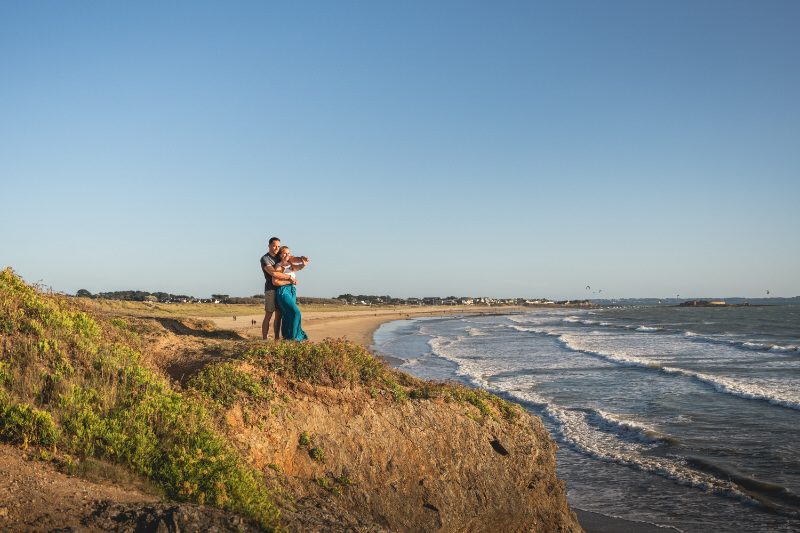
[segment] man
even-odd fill
[[[279,261],[277,253],[281,246],[281,240],[277,237],[272,237],[269,240],[267,253],[261,257],[260,261],[261,267],[265,277],[265,315],[262,325],[262,338],[266,340],[268,337],[270,321],[274,313],[273,331],[275,340],[279,339],[280,335],[281,316],[280,311],[276,306],[276,287],[273,283],[273,274],[275,278],[289,281],[294,284],[298,282],[290,275],[275,271],[275,267]],[[307,257],[301,257],[302,260],[307,261]]]

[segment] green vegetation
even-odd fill
[[[321,463],[325,463],[325,454],[323,449],[319,446],[315,444],[308,432],[302,431],[298,439],[298,449],[307,449],[309,455],[313,460]]]
[[[336,476],[331,473],[328,473],[327,477],[322,477],[316,478],[317,485],[329,492],[336,495],[342,495],[342,487],[348,487],[353,485],[354,483],[350,478],[344,475],[340,476]]]
[[[321,463],[325,463],[325,455],[324,451],[321,447],[315,446],[309,450],[309,455],[313,460]]]
[[[468,403],[478,409],[482,416],[497,417],[508,420],[514,420],[520,412],[518,406],[483,390],[452,383],[438,383],[421,380],[399,371],[392,370],[361,346],[339,339],[326,339],[318,343],[299,343],[289,342],[257,346],[244,353],[243,358],[254,367],[287,379],[334,387],[345,387],[359,384],[365,386],[373,399],[385,395],[397,401],[441,399],[446,402]]]
[[[320,477],[316,479],[317,485],[329,492],[338,496],[342,494],[341,489],[337,486],[336,486],[335,482],[328,478],[324,477]]]
[[[268,391],[271,381],[267,376],[260,381],[255,380],[250,373],[240,368],[242,363],[233,361],[212,365],[208,365],[188,382],[188,386],[199,391],[224,407],[229,407],[239,401],[269,401],[272,396]]]
[[[286,342],[256,347],[245,353],[245,359],[255,366],[279,376],[307,382],[318,385],[339,386],[361,383],[366,384],[388,372],[385,365],[362,347],[346,341],[327,339],[318,343],[302,343]]]
[[[53,446],[84,458],[94,457],[119,463],[150,479],[174,500],[211,504],[243,514],[269,529],[278,525],[278,515],[260,473],[249,468],[216,428],[213,415],[202,395],[182,394],[173,390],[164,378],[144,365],[138,352],[126,342],[130,334],[119,329],[123,324],[93,318],[78,308],[75,300],[42,293],[27,285],[8,268],[0,272],[0,330],[3,335],[0,378],[0,439],[27,445]],[[232,389],[258,397],[260,384],[243,381],[235,368],[226,374],[237,384]],[[216,399],[232,394],[226,386],[219,390],[203,391]],[[201,377],[197,383],[208,385]]]
[[[47,446],[53,445],[58,439],[58,429],[49,413],[32,407],[28,404],[18,404],[12,403],[6,398],[0,398],[0,439],[26,446],[30,445]]]

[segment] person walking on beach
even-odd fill
[[[274,313],[275,316],[273,325],[274,333],[274,339],[277,340],[280,336],[280,331],[281,315],[280,310],[276,308],[276,291],[277,287],[273,284],[273,279],[279,279],[292,281],[292,277],[275,271],[275,267],[279,261],[277,254],[281,246],[281,240],[277,237],[270,237],[268,244],[268,252],[261,257],[260,262],[262,271],[265,277],[265,315],[262,324],[262,337],[265,341],[268,337],[270,321]]]
[[[301,313],[296,302],[296,272],[304,268],[308,263],[308,257],[293,257],[288,246],[282,246],[278,253],[279,262],[274,267],[273,283],[276,287],[276,303],[281,313],[281,332],[283,339],[300,341],[309,339],[301,327]],[[284,274],[280,278],[274,274]],[[291,280],[286,280],[284,276],[288,276]]]

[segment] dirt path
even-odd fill
[[[6,445],[0,445],[0,470],[3,474],[3,482],[0,486],[0,531],[49,531],[53,529],[70,527],[80,530],[87,527],[85,523],[104,503],[133,504],[141,505],[159,501],[156,497],[134,490],[127,490],[108,484],[96,483],[62,474],[50,463],[26,458],[20,449]]]
[[[132,487],[145,482],[132,479],[124,469],[110,464],[96,463],[94,476],[116,475],[115,485],[107,481],[91,481],[81,477],[69,476],[59,471],[53,463],[36,459],[32,454],[13,446],[0,444],[0,471],[2,475],[0,486],[0,532],[90,532],[107,531],[183,533],[212,531],[225,532],[255,532],[259,530],[238,516],[212,508],[197,505],[169,503],[152,494]]]

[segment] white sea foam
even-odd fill
[[[587,412],[587,419],[595,425],[601,428],[614,431],[629,439],[633,439],[647,444],[656,443],[674,442],[675,439],[659,431],[651,425],[619,415],[598,409]]]
[[[568,349],[579,352],[599,357],[619,365],[652,368],[661,368],[661,365],[657,362],[642,358],[620,353],[608,352],[591,349],[581,345],[581,340],[585,337],[581,336],[566,334],[557,335],[560,342]]]
[[[750,399],[767,401],[772,404],[793,409],[800,410],[800,395],[787,390],[778,390],[774,387],[738,380],[732,378],[694,371],[677,367],[668,366],[656,361],[619,352],[609,352],[601,350],[591,349],[581,344],[583,337],[575,335],[564,335],[558,337],[564,346],[572,350],[596,356],[623,366],[632,366],[651,369],[670,374],[692,378],[712,386],[716,391]]]
[[[782,345],[772,345],[769,349],[770,351],[785,352],[789,352],[793,351],[796,352],[800,352],[800,346],[792,345],[780,346]]]
[[[690,331],[686,331],[683,336],[689,338],[695,342],[722,345],[752,351],[765,351],[780,353],[785,353],[792,356],[792,352],[800,352],[800,346],[792,344],[783,345],[764,341],[754,341],[752,340],[742,341],[740,335],[704,335]]]
[[[494,374],[504,371],[513,370],[506,361],[498,361],[491,358],[476,358],[460,352],[457,345],[457,339],[440,336],[430,338],[428,342],[434,354],[457,364],[457,372],[460,376],[465,378],[474,385],[484,388],[488,388],[488,378]]]
[[[663,328],[658,327],[646,326],[643,325],[641,326],[636,327],[636,331],[645,332],[650,332],[663,331]]]
[[[664,371],[685,375],[711,385],[715,390],[748,399],[761,400],[766,401],[774,405],[800,410],[800,395],[788,390],[776,390],[775,388],[751,382],[746,383],[735,379],[679,369],[664,367]]]
[[[517,331],[531,333],[547,333],[540,328],[527,326],[507,325],[506,327]]]
[[[481,336],[486,336],[490,334],[486,331],[475,327],[467,327],[465,331],[467,332],[470,337]]]
[[[586,413],[561,407],[532,391],[523,389],[512,389],[504,392],[517,399],[537,406],[546,417],[555,423],[558,438],[575,450],[602,461],[616,463],[664,477],[681,484],[754,502],[731,482],[691,468],[683,458],[673,456],[669,457],[650,456],[645,454],[650,447],[641,442],[621,440],[617,435],[596,429],[588,422]]]

